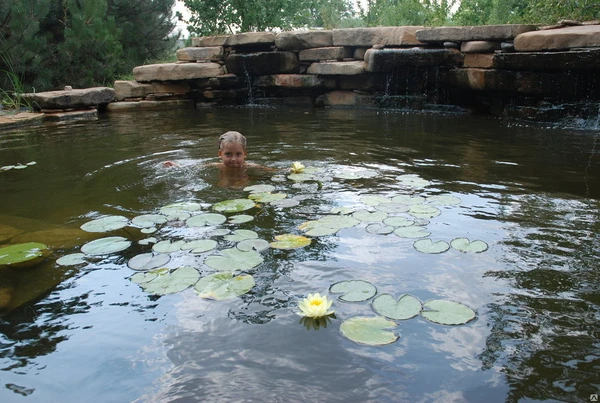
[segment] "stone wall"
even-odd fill
[[[177,50],[177,62],[139,66],[133,70],[135,80],[114,82],[115,101],[107,105],[109,111],[151,108],[172,104],[191,107],[239,104],[299,105],[322,107],[394,108],[417,110],[457,109],[536,120],[557,120],[566,116],[585,118],[598,115],[600,100],[600,24],[566,21],[552,27],[540,27],[529,25],[511,25],[431,28],[412,26],[300,31],[276,33],[266,32],[193,38],[192,46]]]

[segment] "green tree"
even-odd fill
[[[600,1],[596,0],[529,0],[524,15],[524,20],[530,23],[534,23],[553,24],[564,19],[568,19],[582,21],[600,20]]]

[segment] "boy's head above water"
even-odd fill
[[[238,168],[245,166],[245,159],[247,155],[246,146],[246,138],[241,133],[234,131],[228,131],[220,136],[218,142],[219,150],[218,155],[225,167]]]

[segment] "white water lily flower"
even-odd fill
[[[315,294],[308,294],[308,297],[300,301],[298,305],[301,311],[300,315],[307,317],[316,318],[323,317],[334,313],[334,311],[329,309],[334,301],[329,301],[326,295],[322,296],[318,293]]]
[[[301,173],[304,171],[305,167],[301,162],[297,161],[294,161],[291,168],[291,172],[297,174]]]

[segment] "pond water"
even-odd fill
[[[535,127],[479,116],[407,114],[399,111],[232,108],[107,114],[93,121],[59,123],[0,132],[0,166],[36,162],[25,169],[0,171],[0,222],[4,244],[35,240],[50,245],[53,253],[40,265],[27,269],[1,269],[0,300],[6,313],[0,317],[0,402],[78,402],[90,400],[113,402],[260,401],[390,402],[411,401],[503,402],[508,401],[589,401],[591,394],[600,393],[600,271],[600,145],[598,129]],[[415,239],[377,232],[382,218],[363,221],[330,235],[312,237],[309,246],[287,250],[269,248],[260,252],[262,263],[243,271],[253,277],[256,285],[246,294],[226,300],[202,299],[193,287],[173,294],[153,296],[132,280],[128,260],[153,248],[137,242],[151,236],[159,240],[214,238],[219,246],[205,253],[173,252],[167,267],[193,266],[202,277],[215,272],[204,259],[236,244],[211,230],[252,230],[269,243],[279,234],[305,235],[298,225],[337,213],[332,208],[348,208],[341,213],[352,216],[357,210],[380,211],[383,198],[421,197],[429,207],[432,196],[454,196],[460,203],[440,203],[431,216],[390,209],[387,216],[405,216],[430,234],[423,238],[449,243],[456,238],[482,241],[488,249],[477,253],[450,248],[442,253],[423,253],[414,248]],[[250,178],[248,185],[269,184],[299,204],[285,208],[265,203],[244,212],[254,220],[192,228],[173,218],[148,236],[133,225],[104,234],[81,234],[80,225],[103,216],[120,215],[130,219],[178,202],[197,202],[204,213],[220,201],[247,198],[250,191],[219,186],[218,172],[202,164],[216,161],[216,139],[226,130],[239,130],[248,137],[249,161],[274,169]],[[475,310],[477,319],[454,326],[432,323],[420,315],[396,322],[397,341],[378,346],[355,343],[340,332],[341,322],[356,316],[376,316],[370,301],[344,302],[328,291],[331,285],[346,280],[364,280],[375,286],[378,294],[411,295],[423,302],[434,299],[457,301]],[[76,266],[59,266],[55,259],[76,252],[91,239],[109,235],[129,238],[133,244],[124,251],[93,257]],[[318,323],[300,320],[297,303],[315,291],[334,299],[335,317]],[[320,171],[315,179],[297,183],[285,177],[294,160]],[[179,168],[163,168],[165,159],[179,163]]]

